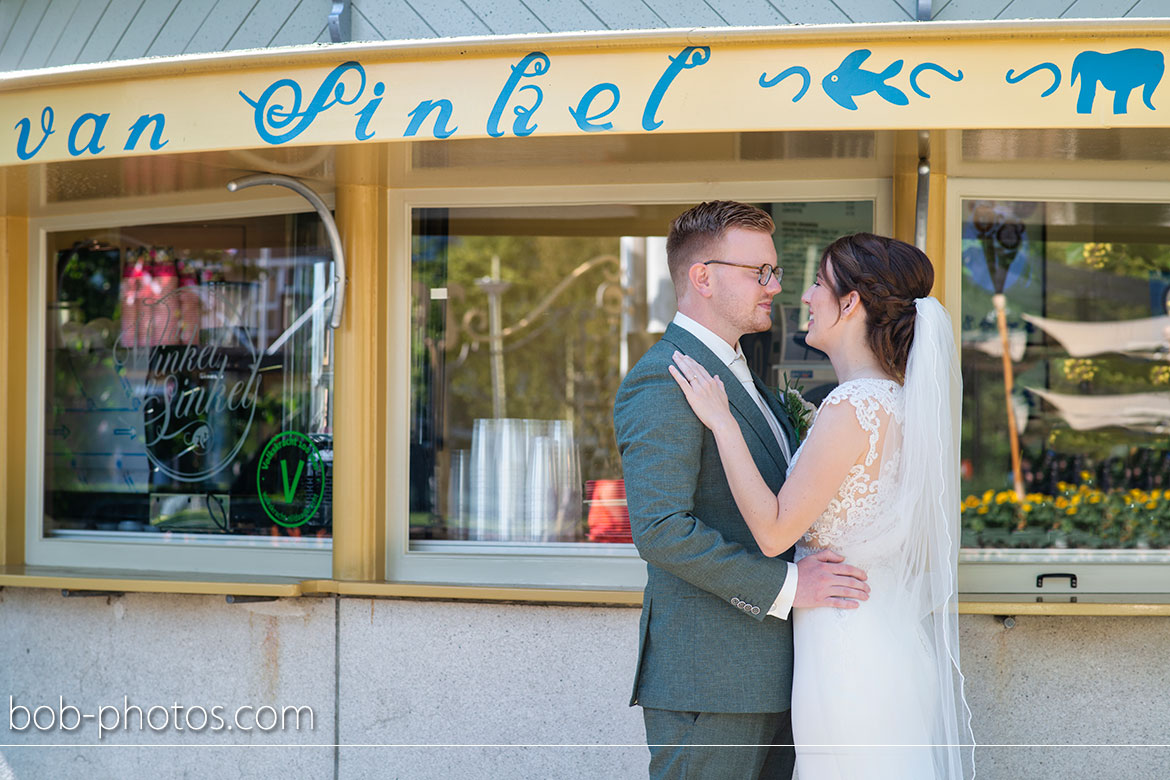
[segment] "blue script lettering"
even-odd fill
[[[513,125],[513,131],[516,136],[523,137],[531,135],[537,127],[531,120],[531,115],[540,105],[543,99],[543,92],[538,86],[530,85],[515,89],[521,78],[538,76],[548,72],[550,65],[549,57],[542,52],[530,52],[518,64],[511,66],[511,73],[499,95],[488,118],[487,131],[490,136],[497,137],[504,135],[504,131],[499,129],[499,124],[504,108],[514,92],[535,91],[535,101],[531,107],[517,106],[513,109],[516,116]]]
[[[28,117],[20,119],[14,127],[19,130],[17,149],[17,155],[22,160],[28,160],[38,153],[53,131],[54,112],[51,107],[46,106],[42,111],[41,122],[42,138],[35,148],[29,151],[28,147],[29,137],[31,133],[31,121]]]
[[[678,55],[669,57],[670,63],[653,89],[644,109],[642,120],[642,126],[645,131],[652,131],[663,125],[662,121],[657,120],[657,111],[666,92],[676,78],[683,70],[695,68],[706,63],[710,58],[710,48],[705,46],[701,47],[695,47],[687,46]]]
[[[382,102],[382,96],[385,90],[385,86],[383,82],[377,82],[373,88],[373,93],[375,97],[364,107],[354,114],[359,120],[355,128],[355,137],[361,141],[367,140],[376,134],[372,131],[367,131],[368,125],[374,113]]]
[[[274,145],[284,143],[297,137],[311,125],[318,115],[337,104],[352,105],[360,99],[365,89],[366,79],[365,71],[360,64],[354,61],[349,61],[336,67],[327,75],[307,105],[302,108],[302,92],[299,83],[292,79],[279,79],[268,86],[258,98],[254,100],[240,90],[239,95],[254,108],[254,122],[257,133],[266,142]],[[346,97],[346,84],[340,80],[350,71],[357,72],[360,80],[352,97]],[[274,102],[280,90],[288,90],[291,105]],[[360,123],[360,127],[364,130],[364,123]],[[364,113],[358,112],[359,118]]]
[[[620,100],[620,92],[617,86],[611,83],[600,83],[591,88],[582,96],[576,108],[570,107],[569,112],[576,122],[579,129],[588,132],[596,132],[610,130],[614,127],[612,122],[597,123],[596,121],[609,115],[615,110]],[[592,103],[601,92],[610,92],[610,103],[608,107],[595,114],[588,113],[592,108]]]
[[[158,150],[167,144],[169,140],[161,140],[166,118],[163,114],[144,114],[130,127],[128,139],[124,147],[125,151],[134,150],[141,136],[148,124],[153,124],[153,129],[149,144],[151,150]]]
[[[412,137],[417,134],[426,119],[435,109],[439,110],[433,126],[433,137],[440,139],[444,139],[452,135],[459,127],[447,127],[453,112],[452,102],[446,99],[441,99],[437,101],[429,100],[422,101],[411,111],[407,113],[411,120],[405,132],[403,137]]]
[[[71,156],[78,156],[87,151],[94,155],[99,154],[106,148],[100,144],[101,136],[110,117],[110,113],[96,114],[87,112],[80,115],[73,125],[68,136],[67,148]],[[78,147],[77,142],[78,134],[87,122],[92,122],[93,128],[89,141],[83,146]]]

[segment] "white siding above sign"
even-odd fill
[[[1142,37],[1076,35],[1009,37],[1013,29],[953,26],[954,36],[899,38],[889,32],[866,40],[863,29],[836,28],[833,40],[758,30],[751,37],[662,35],[634,46],[628,37],[530,38],[420,49],[366,45],[335,49],[325,65],[320,52],[282,53],[285,65],[274,69],[270,53],[197,61],[200,67],[177,73],[174,60],[134,64],[131,78],[113,67],[80,85],[77,71],[37,74],[36,88],[25,87],[33,77],[0,80],[0,164],[286,145],[337,144],[436,138],[529,137],[617,133],[932,128],[1158,127],[1170,125],[1170,96],[1164,78],[1170,28]]]

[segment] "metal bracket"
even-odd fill
[[[344,252],[337,227],[331,212],[318,194],[299,179],[279,174],[254,174],[229,181],[225,187],[231,192],[259,185],[268,185],[281,186],[292,190],[307,200],[314,208],[321,219],[327,233],[334,259],[334,298],[330,324],[332,329],[340,328],[346,288],[346,268]]]
[[[65,598],[86,597],[119,597],[124,595],[124,592],[97,590],[84,590],[62,589],[61,594]]]
[[[915,244],[921,251],[926,252],[927,222],[929,202],[930,175],[930,131],[920,130],[918,134],[918,151],[917,180],[915,215]]]
[[[271,596],[239,595],[234,595],[230,594],[225,596],[226,603],[231,604],[256,603],[261,602],[268,602],[277,600],[277,597]]]
[[[332,7],[328,19],[328,26],[330,34],[331,42],[336,43],[347,42],[351,40],[351,23],[350,0],[333,0]]]
[[[917,0],[917,21],[931,21],[933,14],[933,0]]]

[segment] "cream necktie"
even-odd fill
[[[744,355],[740,352],[729,365],[730,369],[743,386],[756,404],[774,435],[786,462],[791,461],[791,454],[787,440],[776,419],[760,395],[748,366]]]

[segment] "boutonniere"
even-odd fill
[[[776,389],[777,399],[794,423],[798,441],[803,441],[810,429],[817,408],[802,397],[803,387],[790,380],[788,373],[783,373],[783,385]]]

